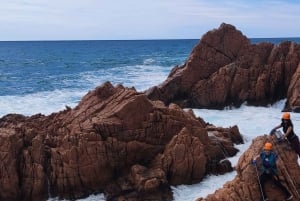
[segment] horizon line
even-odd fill
[[[69,42],[67,41],[71,42],[90,41],[153,41],[172,40],[201,40],[201,38],[161,38],[162,39],[159,38],[155,39],[50,39],[24,40],[0,40],[0,42]],[[247,39],[251,39],[290,39],[300,39],[300,35],[299,37],[252,37]]]

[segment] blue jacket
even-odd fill
[[[277,155],[273,152],[271,151],[269,155],[268,155],[264,152],[261,153],[260,156],[262,164],[261,173],[265,173],[275,175],[279,174],[278,173],[277,167],[276,165]]]

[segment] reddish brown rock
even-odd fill
[[[202,142],[187,129],[184,127],[182,131],[175,136],[173,138],[166,147],[163,153],[159,155],[153,162],[152,166],[157,167],[162,167],[163,170],[169,174],[167,176],[170,184],[175,185],[184,183],[189,184],[197,182],[203,178],[205,174],[208,161],[204,149],[206,146],[202,144]]]
[[[57,196],[61,198],[74,199],[87,196],[92,193],[105,192],[108,200],[121,200],[126,197],[132,200],[143,200],[147,198],[157,200],[170,200],[172,196],[169,184],[188,184],[201,181],[205,174],[210,173],[220,174],[231,170],[231,166],[220,164],[221,169],[211,167],[215,164],[219,164],[225,157],[236,153],[232,143],[242,143],[241,137],[237,128],[219,128],[209,125],[200,118],[196,118],[191,110],[185,111],[175,104],[165,105],[160,101],[151,101],[142,93],[120,86],[113,87],[110,83],[106,83],[87,94],[74,109],[68,107],[63,111],[46,116],[38,114],[30,117],[14,114],[7,115],[0,119],[0,154],[1,158],[0,169],[0,200],[45,200],[50,196]],[[209,132],[213,132],[214,138],[210,136]]]
[[[129,200],[133,201],[144,200],[172,200],[173,197],[164,171],[159,168],[155,169],[149,169],[143,166],[139,165],[135,165],[131,167],[129,175],[119,178],[107,187],[105,193],[108,201],[119,200]]]
[[[153,100],[161,100],[167,104],[173,102],[183,107],[194,108],[221,108],[232,105],[239,106],[245,102],[252,105],[266,105],[284,98],[288,98],[288,103],[286,109],[292,108],[299,103],[299,93],[295,84],[299,79],[295,77],[293,86],[290,87],[289,94],[287,92],[291,81],[300,61],[300,45],[292,42],[286,42],[276,45],[269,43],[251,44],[248,38],[231,25],[223,23],[219,28],[206,33],[192,51],[187,61],[184,65],[174,68],[167,79],[161,84],[145,91],[149,98]]]
[[[215,191],[215,193],[209,195],[205,198],[200,198],[196,201],[222,201],[233,200],[237,201],[254,200],[260,200],[260,191],[259,184],[257,178],[257,174],[255,166],[251,162],[253,158],[261,152],[263,147],[264,143],[268,141],[273,143],[274,150],[279,156],[278,164],[279,176],[283,183],[289,190],[293,195],[295,201],[300,199],[299,190],[300,192],[300,170],[299,166],[297,162],[297,156],[295,152],[291,149],[290,145],[286,142],[278,144],[274,138],[269,136],[260,136],[253,140],[252,144],[249,148],[239,159],[238,164],[236,168],[237,172],[237,176],[232,181],[228,181],[222,188]],[[266,184],[266,193],[269,199],[273,201],[282,201],[285,196],[282,191],[275,186],[269,181]],[[257,166],[260,166],[259,160]]]
[[[288,89],[288,95],[287,93],[288,100],[286,106],[287,110],[291,110],[296,112],[300,112],[300,65],[299,63],[297,70],[294,74],[292,78],[291,82]]]

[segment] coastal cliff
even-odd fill
[[[167,79],[161,84],[148,89],[146,93],[151,100],[160,100],[168,104],[173,102],[182,107],[193,108],[208,108],[221,109],[227,106],[238,106],[246,102],[250,105],[260,105],[265,106],[273,103],[279,100],[288,98],[284,110],[296,110],[300,106],[299,102],[298,77],[299,73],[295,73],[300,66],[300,45],[289,41],[283,42],[277,45],[267,43],[251,44],[250,40],[232,25],[222,23],[219,28],[207,32],[201,39],[199,43],[195,46],[185,64],[181,66],[174,67]]]

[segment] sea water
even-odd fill
[[[72,107],[76,106],[82,97],[89,91],[107,81],[115,85],[122,84],[127,87],[134,87],[139,91],[143,91],[164,81],[174,66],[184,64],[193,48],[200,41],[195,39],[186,40],[144,40],[122,41],[54,41],[8,42],[0,42],[0,117],[10,113],[16,113],[28,116],[39,113],[47,115],[65,109],[66,105]],[[259,135],[268,134],[271,129],[280,123],[281,113],[285,100],[281,100],[275,104],[267,107],[256,107],[243,105],[239,108],[221,110],[193,109],[196,115],[217,126],[228,127],[237,125],[246,143],[235,146],[240,150],[236,156],[229,159],[235,166],[239,157],[249,146],[253,138]],[[191,201],[212,193],[226,182],[232,180],[237,173],[232,172],[221,176],[208,175],[202,182],[192,185],[181,185],[172,187],[175,201]],[[272,38],[270,39],[250,39],[255,43],[267,41],[277,44],[283,41],[290,40],[300,43],[300,38]],[[292,118],[294,123],[295,131],[300,134],[300,115],[292,113]],[[92,195],[87,198],[79,200],[85,201],[105,200],[104,195]],[[52,201],[58,198],[51,198]]]

